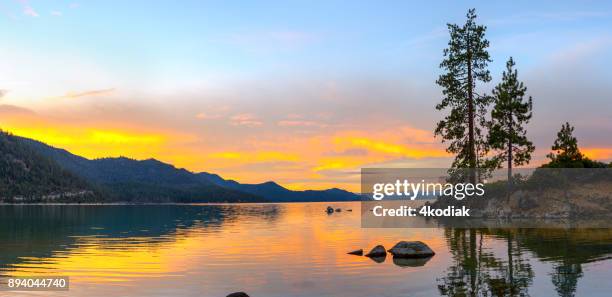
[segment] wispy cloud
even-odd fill
[[[218,119],[224,117],[221,115],[216,114],[212,114],[201,112],[195,115],[197,116],[194,116],[198,119],[205,120],[214,119]]]
[[[29,1],[25,0],[20,0],[18,1],[23,7],[23,14],[32,17],[39,17],[39,14],[30,6]]]
[[[36,114],[32,110],[14,105],[0,104],[0,115],[7,116],[16,116],[25,114],[26,115],[31,115]]]
[[[67,98],[74,99],[82,97],[95,96],[107,95],[111,94],[115,92],[115,88],[111,88],[107,89],[91,90],[80,92],[70,92],[64,95],[65,96],[60,96],[60,98]]]
[[[64,14],[60,11],[54,10],[49,13],[53,16],[59,17],[63,15]]]
[[[216,106],[211,106],[207,107],[205,111],[200,112],[195,115],[195,118],[201,120],[212,120],[226,118],[231,108],[227,105],[214,105]]]
[[[231,124],[237,126],[256,127],[260,126],[263,124],[255,115],[247,113],[243,113],[245,114],[239,114],[235,115],[230,118],[231,122]]]
[[[550,55],[552,61],[557,62],[566,62],[570,61],[572,62],[577,61],[585,57],[588,57],[596,53],[609,48],[612,46],[612,34],[607,36],[602,36],[581,42],[577,43],[566,48],[561,49],[554,53]]]
[[[319,122],[302,120],[282,120],[277,122],[277,125],[283,127],[305,127],[324,128],[328,126],[328,125]]]

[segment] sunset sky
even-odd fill
[[[435,82],[448,36],[445,23],[463,23],[467,9],[476,6],[480,23],[488,25],[493,82],[482,89],[488,92],[499,79],[508,56],[514,56],[520,76],[534,99],[534,116],[527,133],[537,147],[532,166],[542,163],[562,123],[568,121],[575,126],[580,147],[591,158],[612,161],[612,2],[594,1],[572,3],[517,1],[500,3],[474,2],[467,6],[453,1],[412,3],[408,1],[274,1],[29,1],[0,0],[0,129],[29,137],[89,158],[124,156],[139,159],[153,158],[195,171],[213,172],[243,182],[253,183],[273,180],[292,189],[339,187],[358,191],[360,167],[448,167],[452,158],[444,152],[444,145],[432,136],[435,123],[444,116],[433,108],[441,100],[441,91]]]

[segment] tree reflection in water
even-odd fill
[[[535,257],[546,262],[552,262],[551,280],[559,296],[575,296],[579,278],[583,276],[582,264],[607,259],[612,252],[612,232],[608,229],[592,229],[586,230],[566,229],[460,229],[446,228],[445,236],[454,264],[446,269],[446,275],[437,280],[439,293],[446,296],[529,296],[528,288],[533,284],[534,272],[528,258]],[[494,242],[486,239],[502,239],[505,243],[505,253],[495,252],[492,247],[485,245]],[[534,255],[524,255],[527,251]]]
[[[486,233],[477,229],[446,229],[445,234],[448,246],[453,258],[454,264],[447,269],[447,275],[439,279],[438,289],[441,295],[452,296],[523,296],[528,294],[527,290],[533,279],[534,274],[530,264],[522,255],[523,251],[509,233],[507,237],[507,260],[498,257],[490,250],[483,246]]]

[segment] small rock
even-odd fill
[[[335,211],[337,212],[341,212],[342,211],[341,208],[336,208]]]
[[[413,241],[409,242],[405,241],[400,241],[392,248],[388,250],[394,257],[403,258],[422,258],[429,257],[435,255],[434,251],[429,248],[426,244],[420,241]]]
[[[347,253],[347,254],[354,255],[359,255],[359,256],[363,255],[363,249],[359,249],[359,250],[352,251]]]
[[[345,211],[352,212],[352,209],[348,209]]]
[[[249,297],[249,295],[244,292],[234,292],[236,293],[232,293],[226,296],[227,297]]]
[[[369,257],[379,257],[386,256],[386,251],[383,245],[378,245],[372,249],[369,253],[364,256]]]
[[[330,214],[334,212],[334,209],[330,206],[328,206],[326,210],[327,213]]]

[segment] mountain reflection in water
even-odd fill
[[[606,296],[612,289],[612,284],[608,281],[612,276],[612,229],[455,229],[451,228],[419,229],[374,229],[360,228],[360,211],[325,214],[326,205],[359,210],[359,203],[293,203],[289,204],[194,205],[94,205],[0,206],[0,276],[70,275],[70,290],[66,292],[43,292],[48,296],[222,296],[234,291],[246,291],[252,296],[511,296]],[[348,251],[362,248],[367,251],[378,243],[390,247],[399,240],[421,240],[431,246],[437,255],[427,259],[394,259],[390,256],[378,259],[347,255]],[[10,296],[32,296],[23,292],[11,292]]]

